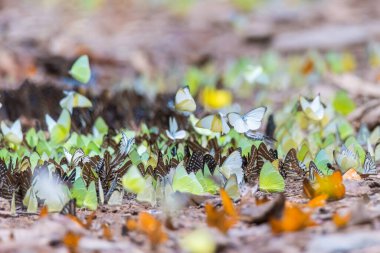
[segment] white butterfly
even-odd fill
[[[369,152],[366,153],[364,164],[363,167],[363,174],[366,175],[370,175],[377,174],[377,172],[376,165]]]
[[[170,119],[169,117],[169,130],[166,130],[166,133],[169,138],[173,140],[180,139],[182,139],[186,137],[186,131],[184,130],[179,130],[178,132],[178,126],[177,122],[175,118],[171,117]]]
[[[196,104],[190,92],[188,87],[183,87],[185,88],[180,88],[177,92],[175,98],[175,109],[180,112],[185,112],[190,113],[195,111],[196,109]]]
[[[266,107],[259,107],[254,109],[243,115],[241,115],[238,113],[234,112],[227,115],[230,125],[234,127],[235,130],[239,133],[244,133],[250,130],[252,131],[260,128],[262,120],[266,111]]]
[[[132,148],[135,142],[135,138],[134,137],[130,138],[128,138],[124,132],[121,132],[122,136],[122,138],[119,145],[119,152],[123,155],[128,155]]]
[[[300,104],[302,109],[306,115],[308,117],[313,120],[321,120],[324,116],[324,107],[323,105],[320,101],[320,95],[318,95],[310,102],[305,98],[301,96],[300,99]]]
[[[71,155],[64,147],[64,151],[65,157],[70,166],[75,166],[79,165],[80,162],[83,161],[83,164],[91,160],[85,155],[85,154],[81,148],[80,150],[80,148],[75,151],[73,155]]]
[[[230,127],[228,126],[226,118],[222,113],[217,113],[219,114],[214,114],[206,116],[198,121],[196,124],[196,127],[207,129],[213,132],[219,133],[226,134],[230,131]]]
[[[17,144],[22,142],[23,138],[23,135],[20,120],[16,120],[11,127],[8,127],[3,120],[1,123],[1,130],[6,140],[12,143],[13,143]]]
[[[239,185],[243,182],[244,173],[242,167],[242,163],[243,163],[242,159],[241,152],[240,150],[236,150],[230,154],[219,169],[219,170],[223,175],[226,179],[228,179],[234,174],[236,175],[237,181]]]

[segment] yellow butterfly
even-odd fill
[[[196,127],[207,129],[213,132],[222,133],[222,134],[226,134],[230,131],[230,127],[228,126],[226,118],[223,114],[219,113],[218,114],[214,114],[206,116],[198,121],[196,125]]]

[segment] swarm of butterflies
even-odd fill
[[[76,205],[94,210],[101,204],[122,204],[125,191],[135,194],[137,200],[155,205],[165,203],[170,199],[171,193],[182,192],[197,195],[217,194],[222,187],[234,201],[239,199],[245,185],[258,185],[259,190],[265,192],[285,192],[286,180],[307,180],[313,184],[316,177],[322,177],[338,171],[343,174],[353,169],[363,178],[377,174],[376,162],[380,154],[377,143],[373,144],[370,140],[376,139],[376,133],[380,135],[380,131],[371,133],[363,127],[356,136],[349,124],[335,115],[320,100],[319,95],[312,99],[301,97],[298,102],[278,114],[282,117],[270,116],[264,133],[259,131],[266,112],[266,107],[258,107],[242,115],[232,109],[215,112],[198,119],[194,114],[198,108],[188,88],[184,87],[177,90],[172,108],[173,114],[168,123],[168,129],[161,131],[150,129],[134,134],[121,132],[121,138],[118,144],[111,135],[106,135],[103,144],[103,152],[99,155],[87,155],[80,147],[71,153],[64,149],[63,158],[58,161],[52,158],[40,160],[36,166],[32,166],[29,157],[6,161],[0,158],[0,197],[10,200],[13,212],[22,211],[37,212],[39,206],[47,205],[50,211],[59,211],[72,199],[76,200]],[[69,100],[74,100],[75,93],[68,93],[64,105],[71,111],[75,108]],[[84,107],[90,107],[91,103],[84,97],[80,97]],[[187,121],[177,122],[176,115],[184,116]]]

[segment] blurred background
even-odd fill
[[[326,97],[338,88],[342,88],[342,80],[330,76],[350,73],[361,78],[359,83],[364,80],[376,85],[380,80],[380,48],[377,43],[380,38],[380,5],[378,0],[112,0],[0,0],[0,76],[1,102],[7,107],[2,110],[2,117],[14,120],[22,114],[35,118],[41,118],[46,112],[56,116],[59,112],[58,102],[64,89],[85,89],[106,101],[103,97],[108,97],[104,111],[119,108],[120,112],[110,115],[110,119],[123,117],[123,110],[131,106],[119,104],[108,105],[113,93],[128,89],[150,101],[155,101],[157,94],[172,93],[181,85],[189,85],[193,95],[198,97],[205,108],[218,109],[237,101],[244,107],[263,104],[272,104],[274,108],[280,106],[290,97],[296,97],[300,94],[322,93]],[[89,55],[93,75],[89,85],[79,85],[67,73],[75,58],[83,54]],[[216,101],[226,101],[215,105],[206,100],[209,95]],[[228,93],[215,93],[215,89],[226,89]],[[156,100],[166,104],[167,99],[162,97]],[[48,85],[48,89],[34,89]],[[21,87],[21,91],[9,91]],[[104,95],[105,88],[111,92]],[[230,93],[235,94],[233,102]],[[41,99],[46,105],[40,104]]]
[[[302,53],[310,50],[337,51],[352,50],[361,60],[368,44],[380,38],[380,6],[378,0],[135,0],[117,0],[113,1],[97,0],[0,0],[0,88],[16,88],[27,78],[46,82],[48,77],[61,77],[67,74],[67,66],[80,54],[89,53],[97,79],[96,85],[101,87],[113,85],[129,78],[141,75],[152,77],[171,76],[176,83],[189,65],[202,66],[212,62],[219,68],[223,68],[240,57],[255,58],[270,50],[286,54]]]

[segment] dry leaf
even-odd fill
[[[280,219],[274,217],[270,218],[269,222],[271,226],[273,233],[291,232],[298,231],[310,226],[314,226],[315,222],[310,217],[311,214],[302,210],[297,204],[286,203],[285,207],[283,211],[282,216]]]

